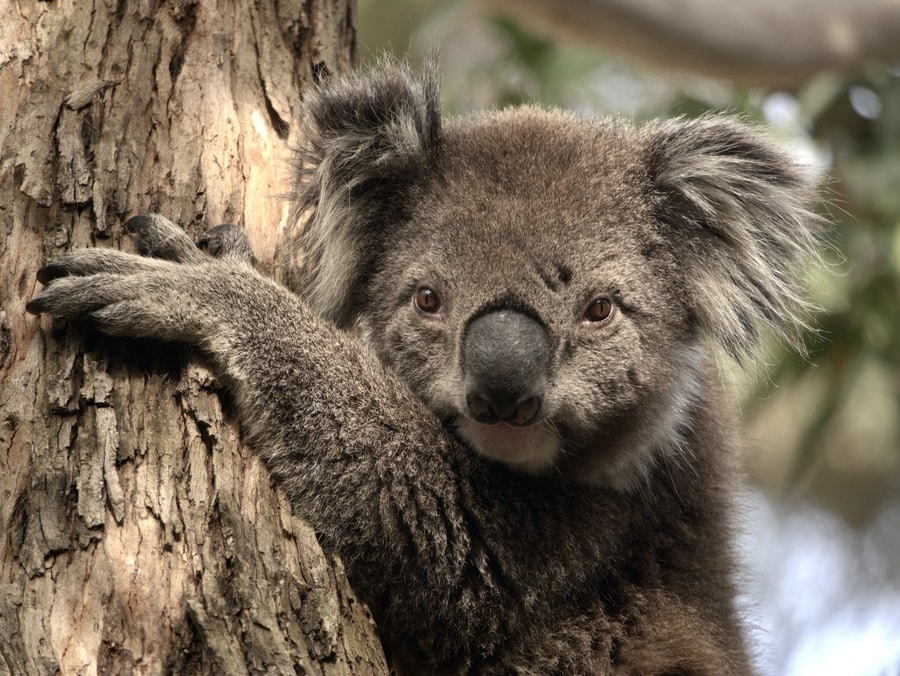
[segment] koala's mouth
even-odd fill
[[[552,467],[560,451],[559,439],[552,426],[546,420],[524,427],[512,426],[505,423],[489,424],[480,423],[466,416],[460,416],[455,423],[461,436],[475,451],[488,458],[501,462],[519,470],[530,473],[541,473]]]

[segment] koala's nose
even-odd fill
[[[535,421],[541,410],[545,393],[550,351],[547,334],[543,326],[533,318],[521,312],[510,310],[497,310],[478,317],[469,325],[463,348],[463,356],[466,375],[466,400],[469,411],[475,420],[487,424],[502,422],[517,426],[525,426]]]

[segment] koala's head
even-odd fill
[[[345,328],[355,328],[381,359],[403,378],[420,398],[477,452],[526,472],[558,471],[577,479],[623,488],[635,483],[656,455],[676,449],[701,382],[709,346],[716,343],[739,360],[753,352],[761,324],[792,341],[806,310],[794,279],[799,265],[815,248],[807,202],[811,187],[796,166],[773,146],[733,119],[711,118],[636,126],[619,120],[589,120],[527,106],[442,122],[434,76],[415,82],[400,66],[385,66],[371,75],[350,77],[325,86],[310,98],[299,205],[309,216],[300,241],[306,263],[292,284],[322,316]]]

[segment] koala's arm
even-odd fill
[[[589,637],[610,621],[597,601],[628,593],[617,576],[647,538],[633,529],[649,506],[647,496],[618,494],[515,475],[468,452],[410,390],[352,338],[315,315],[290,291],[257,273],[243,256],[222,255],[215,260],[200,252],[179,228],[159,216],[133,218],[126,227],[137,234],[141,256],[105,249],[80,250],[42,268],[38,277],[48,287],[27,306],[31,312],[74,318],[87,317],[105,333],[184,342],[201,348],[236,400],[243,431],[297,509],[343,559],[354,587],[372,606],[389,643],[401,645],[427,669],[463,670],[477,661],[487,669],[526,665],[526,671],[585,670],[605,651]],[[700,639],[707,643],[715,633],[694,609],[658,590],[662,600],[638,622],[621,616],[608,631],[627,654],[627,626],[640,627],[636,653],[656,654],[660,645]],[[513,635],[526,641],[513,647],[502,642]],[[560,655],[575,661],[561,668]],[[569,649],[580,641],[583,651]]]
[[[86,316],[104,333],[184,342],[201,348],[235,397],[243,431],[293,503],[344,559],[355,587],[369,602],[381,605],[382,613],[399,632],[431,634],[447,642],[439,652],[460,653],[481,643],[488,652],[506,603],[503,570],[497,559],[508,545],[495,539],[490,546],[477,538],[500,533],[521,533],[514,504],[491,506],[491,524],[479,525],[479,515],[486,506],[463,506],[478,479],[466,467],[464,451],[412,393],[348,336],[314,315],[298,298],[239,259],[212,259],[201,253],[182,231],[161,217],[133,218],[127,227],[138,235],[139,250],[157,257],[138,256],[107,249],[82,249],[42,268],[38,277],[48,287],[27,305],[30,312],[73,318]]]

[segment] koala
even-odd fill
[[[723,116],[636,124],[618,119],[592,119],[526,106],[443,120],[434,70],[417,77],[400,64],[383,64],[373,72],[333,79],[306,97],[305,147],[298,151],[294,200],[302,231],[286,243],[286,257],[301,261],[283,286],[250,265],[250,247],[242,230],[218,227],[204,238],[205,252],[159,214],[133,217],[125,226],[137,239],[139,255],[100,249],[75,250],[37,272],[45,289],[28,304],[29,312],[88,319],[105,333],[188,343],[205,354],[234,400],[243,433],[299,513],[313,524],[324,546],[342,557],[352,586],[370,605],[393,663],[405,674],[744,674],[752,671],[735,599],[735,565],[731,551],[737,427],[718,366],[724,354],[744,363],[755,355],[762,331],[773,332],[797,347],[811,312],[797,271],[816,257],[818,221],[811,208],[815,188],[802,167],[744,123]]]

